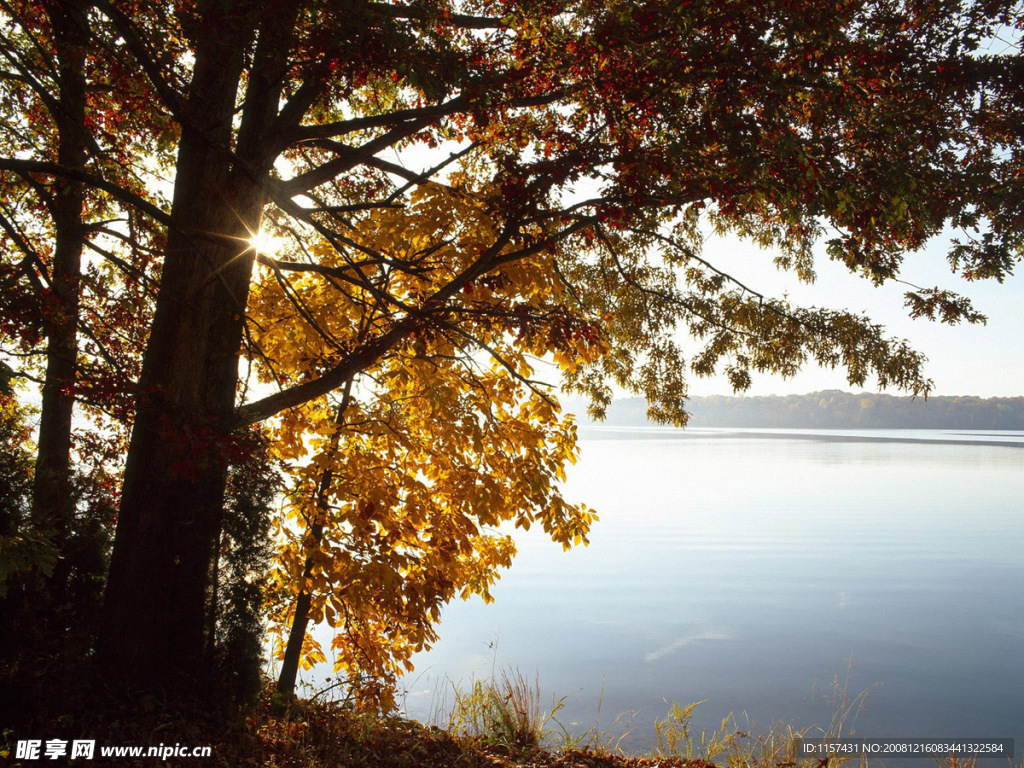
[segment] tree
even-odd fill
[[[71,423],[74,398],[68,391],[75,379],[82,251],[84,236],[82,217],[85,190],[79,182],[62,178],[49,187],[38,185],[35,189],[34,214],[48,213],[52,224],[52,259],[46,260],[28,234],[7,214],[1,218],[5,232],[20,260],[7,277],[13,288],[19,272],[28,277],[28,285],[35,289],[26,303],[34,310],[32,319],[21,327],[21,337],[33,336],[42,325],[47,335],[45,378],[42,387],[42,409],[32,500],[34,524],[49,535],[56,547],[63,548],[71,530]],[[49,130],[27,137],[12,120],[6,138],[8,146],[33,147],[53,155],[60,165],[81,173],[87,153],[86,110],[85,42],[89,32],[80,7],[72,3],[63,6],[48,4],[30,17],[20,16],[20,29],[8,34],[8,44],[15,33],[38,41],[44,28],[47,45],[20,46],[20,56],[11,53],[16,48],[10,44],[6,58],[14,71],[6,73],[7,95],[25,103],[38,96],[42,113],[52,121]],[[61,594],[68,558],[61,558],[50,585]],[[39,78],[51,79],[48,88],[39,83]]]
[[[201,670],[210,583],[228,463],[239,427],[273,419],[302,425],[304,407],[331,413],[322,400],[359,376],[374,377],[399,360],[455,356],[451,343],[489,355],[522,387],[525,369],[504,355],[547,355],[562,363],[565,385],[604,408],[612,382],[647,395],[654,418],[683,422],[686,368],[701,376],[723,369],[738,389],[748,386],[751,369],[789,374],[807,360],[848,368],[849,378],[927,392],[919,356],[863,317],[764,297],[718,269],[699,249],[704,222],[782,250],[776,262],[802,280],[813,280],[812,243],[831,230],[830,255],[877,283],[897,278],[901,257],[951,225],[969,235],[950,252],[951,267],[973,278],[1003,278],[1021,258],[1020,4],[1007,2],[755,2],[484,0],[461,2],[239,2],[207,0],[161,4],[93,0],[96,43],[113,52],[152,98],[154,119],[112,139],[176,146],[171,207],[120,182],[98,164],[84,173],[54,161],[0,160],[0,168],[38,178],[78,180],[167,228],[159,292],[142,366],[99,648],[107,675],[146,688],[173,686]],[[316,336],[309,359],[288,359],[261,349],[262,329],[249,318],[256,234],[263,226],[294,243],[296,258],[263,257],[304,330],[294,330],[296,350]],[[465,218],[487,213],[474,242],[448,249],[444,227],[419,240],[388,240],[424,210],[410,196],[439,183],[452,190],[431,216],[449,207]],[[949,321],[981,319],[965,300],[939,288],[911,288],[910,312]],[[241,350],[265,364],[279,391],[238,401]],[[705,345],[687,364],[671,336],[683,322]],[[309,306],[337,305],[332,325]],[[1007,50],[994,53],[984,46],[1008,33]]]
[[[29,513],[13,524],[13,541],[31,542],[46,555],[36,554],[34,567],[17,573],[4,599],[4,617],[20,629],[0,654],[4,683],[22,695],[10,696],[12,711],[26,710],[19,701],[49,687],[59,700],[73,678],[68,669],[89,657],[95,638],[95,617],[100,608],[116,506],[117,466],[122,460],[126,394],[123,384],[131,379],[145,319],[153,230],[132,226],[138,215],[119,206],[98,186],[84,182],[92,165],[128,188],[141,186],[132,177],[135,142],[124,138],[112,149],[106,139],[115,113],[131,99],[126,79],[91,46],[93,18],[86,2],[4,2],[0,48],[3,64],[0,74],[4,119],[0,123],[0,145],[5,156],[0,191],[0,355],[18,362],[17,371],[4,364],[4,372],[40,383],[40,406]],[[79,423],[74,429],[72,416],[76,401],[86,403],[86,415],[102,427]],[[60,175],[34,174],[33,169],[52,165],[63,169]],[[116,230],[127,220],[132,242]],[[140,124],[132,117],[115,122],[124,127]],[[16,550],[4,554],[18,563]]]
[[[434,640],[441,606],[456,595],[482,594],[486,600],[498,569],[509,565],[515,549],[511,536],[496,529],[506,521],[527,529],[535,523],[565,547],[584,541],[594,515],[587,507],[567,505],[557,488],[567,462],[575,461],[575,424],[560,417],[548,387],[532,380],[531,360],[553,352],[567,367],[598,358],[606,350],[596,330],[563,310],[568,288],[556,278],[550,257],[532,264],[510,262],[450,304],[449,315],[464,315],[457,324],[446,320],[420,330],[411,341],[384,354],[357,379],[346,384],[337,403],[319,397],[283,417],[274,447],[282,461],[298,463],[313,446],[313,460],[295,468],[297,483],[288,497],[292,522],[279,530],[286,540],[274,579],[281,594],[278,620],[291,620],[278,689],[291,694],[301,655],[307,663],[324,657],[305,631],[309,620],[326,621],[339,630],[332,646],[358,700],[390,706],[395,677],[410,667],[409,657]],[[268,380],[284,369],[301,381],[334,343],[353,345],[387,317],[374,295],[357,289],[325,293],[321,275],[292,283],[265,271],[249,305],[260,356],[251,360]],[[410,280],[394,275],[391,293],[408,301],[412,293],[442,286],[480,249],[490,246],[498,222],[489,214],[485,197],[431,183],[418,191],[404,210],[372,210],[354,236],[360,247],[403,259],[426,253],[431,265]],[[344,262],[323,243],[318,263],[323,270],[344,269]],[[551,333],[537,333],[547,312]],[[472,352],[485,350],[491,364]],[[292,302],[307,309],[296,315]]]

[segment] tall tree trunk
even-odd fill
[[[233,174],[229,157],[234,109],[248,36],[246,13],[238,10],[203,19],[203,36],[198,45],[189,102],[192,123],[184,125],[177,162],[172,217],[152,330],[144,357],[140,396],[129,449],[99,641],[100,667],[108,678],[149,689],[167,689],[194,684],[202,660],[207,585],[225,479],[224,457],[237,380],[237,360],[252,259],[244,243],[246,228],[258,221],[261,202],[258,184]]]
[[[222,510],[244,315],[254,254],[247,238],[258,228],[266,180],[274,158],[263,149],[280,100],[281,70],[263,71],[272,63],[261,50],[273,42],[279,60],[284,61],[292,24],[280,24],[281,11],[256,3],[209,0],[202,18],[188,103],[189,122],[184,125],[177,163],[171,226],[151,334],[144,357],[140,396],[125,468],[124,484],[99,640],[99,664],[104,677],[144,690],[189,691],[203,672],[209,581]],[[281,34],[260,34],[234,154],[230,154],[236,99],[255,24],[262,12],[265,25],[278,21]]]
[[[82,253],[85,233],[82,220],[84,192],[81,182],[59,178],[53,198],[52,211],[55,232],[52,277],[53,301],[48,314],[47,366],[43,387],[32,502],[32,517],[35,527],[51,536],[54,544],[63,550],[67,543],[74,517],[70,477],[71,432],[74,396],[70,390],[75,381]],[[46,6],[52,27],[58,66],[59,96],[53,116],[58,131],[58,162],[65,168],[84,170],[87,153],[85,122],[86,97],[84,64],[88,30],[82,2],[50,2]],[[59,561],[49,585],[48,601],[57,602],[63,595],[71,561],[65,554]]]

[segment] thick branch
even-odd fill
[[[420,320],[416,317],[408,316],[395,323],[391,330],[346,357],[321,377],[303,384],[292,387],[236,409],[235,414],[235,427],[242,427],[257,423],[284,410],[300,405],[335,389],[349,379],[369,367],[384,354],[404,339]]]
[[[160,223],[167,226],[171,226],[171,218],[169,214],[140,196],[121,186],[93,174],[46,161],[28,160],[0,157],[0,170],[7,170],[18,174],[27,179],[31,179],[30,174],[36,173],[74,180],[107,192],[117,199],[142,211]]]
[[[236,426],[247,426],[270,417],[283,410],[300,405],[336,388],[348,378],[369,368],[383,355],[404,339],[422,319],[419,315],[410,314],[395,323],[389,331],[347,356],[333,368],[319,378],[293,387],[236,409],[235,420]],[[492,245],[475,261],[425,301],[425,306],[441,308],[468,283],[498,265],[524,258],[551,247],[555,242],[593,223],[593,220],[581,220],[559,233],[557,237],[552,236],[507,254],[501,252],[515,236],[516,226],[509,222]]]
[[[279,183],[278,187],[288,194],[294,195],[316,187],[355,167],[372,159],[375,154],[418,132],[431,124],[432,120],[422,119],[401,125],[376,138],[369,141],[358,147],[349,147],[339,144],[334,150],[338,157],[293,178]]]
[[[331,138],[366,129],[396,126],[398,124],[412,122],[429,121],[458,112],[469,106],[469,101],[463,94],[449,101],[428,107],[398,110],[388,113],[300,127],[296,128],[290,138],[301,141],[322,138]]]

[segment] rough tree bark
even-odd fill
[[[154,321],[143,363],[138,406],[126,463],[124,484],[99,641],[100,668],[105,678],[142,689],[172,692],[189,689],[204,669],[207,593],[222,508],[244,315],[254,254],[248,239],[258,226],[273,154],[265,150],[279,103],[282,69],[290,39],[289,10],[252,3],[207,2],[199,26],[195,61],[177,162],[171,222]],[[253,59],[236,142],[232,124],[245,62],[260,20],[263,26]]]

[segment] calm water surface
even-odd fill
[[[446,609],[436,648],[415,658],[417,672],[405,679],[407,712],[428,719],[448,678],[465,684],[508,666],[539,677],[544,693],[568,696],[561,722],[593,726],[600,696],[603,726],[624,709],[637,711],[625,748],[644,752],[653,745],[653,718],[665,715],[669,702],[707,701],[696,710],[694,726],[712,729],[729,713],[751,728],[784,719],[799,726],[827,724],[832,712],[827,695],[834,679],[848,679],[849,695],[870,689],[855,732],[864,737],[1015,737],[1020,761],[1024,740],[1024,434],[921,431],[757,431],[582,428],[582,458],[570,475],[565,495],[593,506],[601,515],[588,548],[566,552],[533,532],[520,538],[520,555],[494,591],[495,603],[459,602]]]

